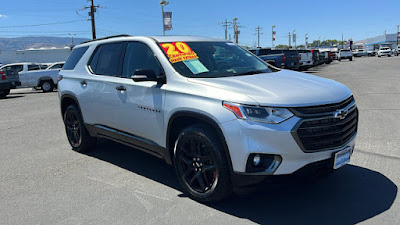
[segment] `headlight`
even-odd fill
[[[246,119],[254,121],[268,123],[273,124],[277,124],[282,122],[292,117],[294,114],[286,108],[268,107],[252,106],[236,104],[236,103],[223,102],[223,106],[234,113],[236,117],[242,119]]]

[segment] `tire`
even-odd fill
[[[53,81],[49,80],[48,80],[41,81],[41,85],[40,83],[41,88],[44,93],[48,92],[52,92],[54,89],[54,85]]]
[[[341,58],[338,58],[338,61],[341,61]]]
[[[82,117],[78,108],[75,104],[71,104],[73,105],[68,106],[64,114],[64,123],[68,140],[73,150],[79,152],[86,152],[90,150],[96,143],[96,138],[90,136],[84,124]]]
[[[349,57],[349,61],[352,61],[353,60],[352,56],[350,59]]]
[[[0,98],[4,98],[10,93],[10,89],[2,89],[4,90],[0,90]]]
[[[380,57],[382,56],[378,54],[378,57]]]
[[[232,193],[232,185],[230,175],[230,168],[224,147],[215,131],[208,127],[200,125],[193,125],[182,130],[179,135],[175,143],[174,154],[174,166],[177,177],[184,190],[189,197],[199,202],[206,203],[216,202],[229,197]]]

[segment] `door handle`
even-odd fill
[[[80,82],[82,86],[85,86],[83,87],[87,86],[87,84],[86,80],[84,80]]]
[[[121,91],[126,91],[126,88],[123,86],[119,86],[115,88],[117,89],[116,90],[123,92]]]

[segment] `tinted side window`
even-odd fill
[[[39,65],[28,65],[28,71],[39,70],[40,70],[40,69]]]
[[[117,42],[119,43],[106,44],[101,47],[101,49],[100,53],[98,57],[97,65],[94,71],[97,75],[119,76],[120,76],[120,72],[121,58],[124,48],[125,44],[124,42]]]
[[[95,73],[98,60],[100,52],[101,52],[101,46],[99,46],[95,51],[94,55],[93,55],[89,64],[89,67],[93,74],[94,73]]]
[[[72,51],[65,64],[63,67],[63,70],[73,70],[85,52],[87,51],[88,47],[83,47],[79,48],[76,48]]]
[[[146,44],[138,42],[132,42],[128,43],[126,51],[125,56],[122,73],[123,77],[130,77],[134,74],[136,70],[141,69],[153,69],[157,75],[164,73],[158,61],[155,57],[152,51]]]

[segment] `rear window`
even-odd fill
[[[28,65],[28,71],[40,70],[40,69],[39,65]]]
[[[116,43],[104,44],[98,48],[93,56],[91,61],[89,65],[93,73],[97,75],[120,76],[121,72],[121,64],[122,60],[123,52],[126,43],[122,42],[118,42]]]
[[[85,52],[87,51],[88,47],[81,47],[79,48],[75,48],[71,53],[62,69],[65,70],[73,70]]]

